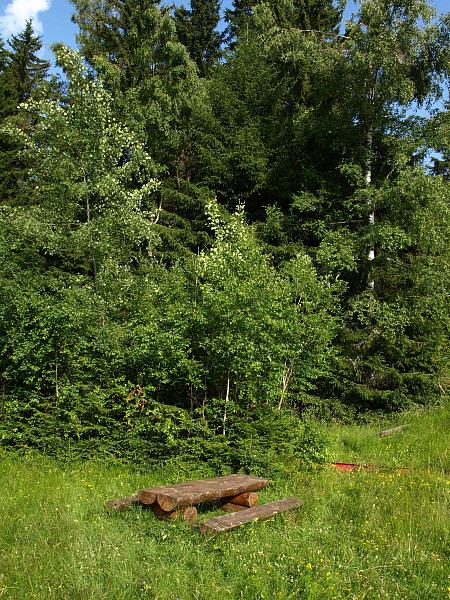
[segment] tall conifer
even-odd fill
[[[17,91],[20,102],[26,100],[36,88],[44,81],[48,74],[50,63],[37,55],[42,48],[42,41],[40,37],[35,35],[31,20],[26,22],[25,29],[21,33],[16,36],[12,36],[9,42],[12,52],[11,51],[10,73]]]
[[[212,66],[216,63],[220,56],[221,34],[216,30],[220,19],[220,0],[191,0],[191,10],[181,7],[174,12],[177,25],[177,32],[180,40],[188,49],[191,57],[196,63],[202,76],[206,75]]]
[[[18,105],[29,98],[33,93],[37,93],[44,83],[48,75],[50,63],[38,56],[43,45],[40,37],[35,35],[31,20],[26,22],[24,30],[17,35],[13,35],[9,41],[10,51],[5,50],[2,45],[0,59],[1,63],[0,86],[1,95],[0,112],[0,117],[3,125],[8,120],[16,118]],[[20,183],[26,174],[27,166],[19,155],[17,146],[2,134],[0,138],[0,197],[1,201],[14,202],[20,191]]]

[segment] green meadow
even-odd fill
[[[263,502],[295,495],[305,503],[298,511],[215,537],[204,536],[183,522],[159,522],[150,511],[135,507],[120,513],[110,513],[103,507],[106,500],[125,496],[142,487],[211,475],[207,468],[169,468],[140,472],[124,466],[94,462],[66,466],[40,456],[19,457],[4,453],[0,455],[0,598],[19,600],[147,600],[271,599],[437,600],[450,598],[449,525],[450,458],[449,441],[450,410],[448,405],[428,411],[411,412],[365,426],[330,426],[330,461],[366,462],[386,466],[382,470],[345,473],[326,467],[273,480],[262,496]],[[376,431],[404,423],[409,425],[405,432],[378,439]],[[396,467],[410,467],[403,472]]]

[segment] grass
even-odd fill
[[[105,500],[125,496],[142,487],[200,476],[208,471],[200,466],[193,472],[154,470],[146,474],[115,466],[93,463],[64,468],[43,457],[18,458],[0,454],[0,598],[19,600],[152,600],[267,599],[367,600],[374,599],[438,600],[450,598],[449,521],[450,457],[448,439],[450,408],[444,407],[433,411],[411,413],[396,422],[382,423],[372,427],[332,427],[330,432],[335,460],[415,467],[406,474],[396,470],[344,473],[327,468],[274,481],[264,495],[264,501],[293,496],[303,499],[306,504],[297,512],[215,537],[203,537],[183,522],[160,522],[149,512],[136,507],[122,513],[108,513],[103,507]],[[404,433],[380,440],[375,431],[408,421],[409,427]]]

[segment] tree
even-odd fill
[[[19,108],[23,117],[18,127],[10,126],[9,130],[16,140],[24,145],[24,153],[33,163],[33,178],[28,180],[28,193],[33,205],[28,216],[39,220],[46,214],[50,222],[57,214],[61,230],[56,236],[42,230],[40,239],[50,256],[53,252],[62,257],[71,256],[72,265],[96,278],[110,264],[131,264],[130,253],[141,235],[140,244],[153,237],[151,224],[157,217],[157,207],[154,200],[157,187],[155,163],[130,131],[117,121],[114,114],[112,97],[97,82],[90,80],[77,55],[62,45],[54,48],[58,61],[69,79],[66,94],[63,101],[31,99]]]
[[[332,0],[283,0],[279,1],[271,0],[233,0],[233,9],[226,9],[225,19],[228,23],[226,32],[228,40],[233,47],[238,39],[249,42],[255,11],[258,12],[258,6],[262,5],[271,11],[279,27],[294,27],[299,29],[327,33],[337,32],[342,13],[342,6],[336,6]]]
[[[174,13],[178,37],[188,50],[191,57],[197,65],[201,76],[206,76],[212,67],[216,64],[221,54],[221,35],[217,30],[217,26],[220,20],[220,0],[191,0],[191,9],[188,10],[183,7],[176,9]]]
[[[16,36],[13,35],[9,41],[11,49],[10,75],[17,93],[18,101],[21,102],[29,98],[33,91],[47,79],[50,62],[40,58],[38,54],[42,47],[42,41],[40,37],[35,35],[33,30],[32,21],[28,20],[23,31]]]
[[[263,255],[251,229],[244,223],[242,212],[236,213],[228,222],[224,222],[216,205],[211,203],[208,209],[216,239],[212,250],[200,257],[200,280],[196,296],[197,308],[201,313],[197,338],[198,359],[204,362],[209,389],[208,397],[221,398],[223,434],[226,428],[227,413],[233,405],[237,407],[259,406],[262,402],[280,407],[289,400],[292,385],[297,395],[309,390],[315,379],[326,371],[330,337],[333,330],[333,321],[329,311],[331,297],[326,282],[318,280],[309,258],[302,254],[286,265],[283,273],[277,273],[267,257]]]
[[[350,95],[355,102],[352,112],[356,128],[359,133],[360,162],[367,187],[370,188],[373,179],[379,176],[383,177],[384,173],[377,174],[374,170],[377,138],[380,142],[389,129],[398,130],[405,119],[405,110],[415,102],[422,103],[426,100],[440,95],[439,82],[443,67],[436,45],[438,30],[430,21],[433,12],[424,1],[409,0],[394,4],[388,0],[374,0],[363,4],[355,21],[347,24],[348,43],[343,76],[349,81]],[[369,194],[367,199],[369,210],[369,223],[374,226],[376,216],[376,207],[371,200]],[[375,246],[369,249],[369,263],[375,260]],[[369,287],[373,288],[375,284],[369,270]]]
[[[438,358],[443,348],[439,330],[423,327],[424,311],[443,317],[442,284],[434,278],[432,264],[443,259],[442,249],[449,235],[442,226],[442,211],[440,183],[411,169],[423,140],[421,121],[407,114],[413,105],[432,101],[440,96],[442,77],[445,73],[445,56],[449,46],[449,29],[441,29],[431,21],[434,12],[424,1],[412,0],[393,3],[387,0],[373,0],[363,4],[355,20],[347,25],[347,38],[342,41],[345,48],[335,70],[347,91],[340,108],[354,134],[346,170],[352,162],[360,170],[353,199],[361,207],[366,202],[367,227],[360,229],[361,250],[368,252],[368,260],[360,263],[360,288],[349,303],[347,347],[355,378],[353,386],[346,386],[363,403],[395,406],[407,402],[411,394],[423,397],[431,393],[439,377]],[[439,252],[423,241],[420,224],[427,222]],[[425,272],[433,283],[435,300],[431,309],[423,277]],[[400,350],[399,338],[403,334],[403,345],[410,353]],[[425,202],[421,186],[427,187],[429,196]],[[362,291],[366,284],[369,292]]]
[[[429,124],[428,131],[428,137],[431,147],[437,154],[432,157],[433,165],[432,170],[434,174],[442,176],[449,182],[450,180],[450,146],[449,142],[450,138],[450,103],[448,101],[445,108],[436,115]]]
[[[66,423],[68,436],[83,431],[83,414],[98,410],[104,414],[106,397],[88,400],[79,390],[95,381],[99,390],[124,385],[123,353],[118,350],[123,341],[133,297],[139,294],[141,276],[145,278],[150,257],[158,238],[153,228],[159,211],[155,200],[158,184],[155,164],[136,137],[115,118],[112,98],[99,82],[92,80],[78,56],[66,47],[59,46],[55,49],[58,63],[64,70],[67,80],[67,90],[63,101],[31,98],[20,106],[18,124],[9,124],[7,129],[15,144],[20,145],[33,174],[26,181],[26,201],[13,207],[6,205],[1,206],[2,298],[2,345],[0,351],[1,370],[7,390],[11,381],[15,381],[13,395],[30,391],[30,402],[23,402],[14,414],[21,424],[28,414],[33,420],[46,419],[53,424],[52,435]],[[12,276],[16,268],[23,273],[23,279]],[[15,347],[22,348],[17,355]]]
[[[280,114],[272,140],[281,139],[267,184],[275,186],[274,200],[267,212],[267,223],[259,229],[283,261],[301,244],[307,247],[322,272],[328,272],[341,281],[346,327],[339,340],[343,359],[338,365],[348,364],[344,386],[339,385],[344,369],[336,378],[338,393],[366,405],[400,404],[420,387],[413,373],[419,362],[404,360],[401,365],[395,358],[398,347],[387,333],[383,344],[368,344],[373,334],[387,328],[394,301],[388,290],[402,269],[405,247],[399,243],[406,236],[394,226],[394,209],[386,203],[388,197],[394,205],[399,182],[422,155],[424,133],[421,119],[412,117],[411,112],[417,103],[425,103],[439,97],[448,49],[448,29],[445,20],[439,25],[431,21],[432,12],[425,2],[410,0],[395,3],[374,0],[362,3],[360,13],[348,24],[345,34],[306,28],[281,26],[283,15],[289,15],[293,3],[281,2],[277,11],[265,3],[255,10],[254,29],[265,43],[260,43],[273,70],[279,102],[275,104]],[[413,324],[407,335],[414,337],[421,330],[427,341],[427,353],[433,349],[436,365],[442,348],[439,335],[418,325],[420,310],[407,301],[406,286],[394,302]],[[420,177],[414,177],[417,190],[409,189],[409,200],[402,205],[410,207],[412,214],[405,217],[405,223],[415,219],[416,206],[412,200],[423,184]],[[428,394],[439,376],[424,356],[422,376],[428,381]],[[409,235],[409,257],[420,256],[421,235],[416,230]],[[432,192],[425,212],[430,220],[442,211],[433,206],[441,192]],[[409,284],[425,307],[427,294],[413,276]],[[379,270],[387,256],[400,269]],[[436,235],[442,244],[448,235],[438,226]],[[367,305],[366,318],[360,319],[363,303]],[[381,188],[391,190],[382,197],[377,191]],[[396,248],[397,260],[393,259],[389,249]],[[436,292],[436,312],[442,299]],[[376,318],[369,307],[378,306]],[[412,274],[415,267],[408,265],[408,272]]]
[[[27,21],[24,31],[17,35],[12,37],[9,43],[11,49],[7,51],[1,46],[1,58],[2,66],[0,74],[0,87],[2,94],[2,99],[0,107],[0,118],[4,124],[9,119],[17,119],[18,105],[29,98],[34,94],[47,93],[46,84],[50,63],[38,57],[38,53],[42,47],[41,38],[33,33],[32,21]],[[14,202],[20,193],[21,182],[26,176],[27,165],[19,154],[17,145],[8,140],[2,134],[0,142],[0,199]]]
[[[117,118],[128,125],[144,142],[146,148],[154,160],[162,166],[161,175],[162,184],[159,190],[160,216],[157,226],[164,242],[160,248],[161,255],[169,262],[179,253],[184,254],[203,246],[205,237],[191,221],[204,221],[203,192],[194,185],[193,174],[201,147],[205,140],[209,143],[209,133],[203,134],[211,119],[205,82],[198,75],[196,65],[189,57],[188,50],[177,40],[175,22],[168,9],[159,7],[159,3],[146,0],[74,0],[75,10],[74,20],[80,27],[78,38],[82,53],[113,95]]]
[[[158,389],[158,397],[200,416],[217,432],[224,434],[235,417],[252,419],[252,414],[296,405],[300,398],[314,389],[315,381],[326,373],[332,352],[330,342],[335,326],[332,310],[332,289],[328,281],[318,278],[309,257],[300,254],[286,265],[282,272],[278,272],[260,246],[251,227],[245,223],[242,208],[230,216],[210,197],[207,207],[209,221],[215,237],[212,248],[178,266],[168,274],[167,282],[147,289],[147,294],[136,316],[136,349],[133,354],[145,387]]]
[[[226,9],[225,14],[225,20],[227,23],[226,34],[228,43],[233,47],[237,38],[239,37],[247,41],[249,40],[249,30],[254,7],[259,4],[259,0],[233,0],[233,9]]]

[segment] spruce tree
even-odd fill
[[[123,92],[135,87],[147,78],[160,72],[166,64],[168,58],[164,55],[165,43],[174,37],[171,28],[169,11],[160,7],[160,0],[71,0],[75,8],[75,12],[71,20],[79,26],[77,40],[83,55],[94,69],[104,68],[113,80],[115,86]]]
[[[1,47],[1,63],[0,86],[1,95],[0,112],[0,118],[3,126],[7,121],[17,119],[18,105],[40,91],[44,86],[48,73],[50,63],[40,58],[38,54],[42,47],[41,37],[35,35],[31,20],[26,22],[24,30],[17,35],[13,35],[9,41],[10,50],[8,51]],[[20,193],[21,181],[26,177],[27,165],[19,154],[17,145],[0,133],[0,197],[1,201],[14,202]]]
[[[33,30],[32,21],[28,20],[23,31],[16,36],[13,35],[9,41],[11,49],[10,75],[17,90],[17,93],[20,103],[29,98],[31,94],[47,77],[50,63],[38,56],[38,52],[42,49],[42,41],[40,37],[35,35]]]
[[[17,107],[18,101],[17,93],[13,88],[10,68],[11,58],[11,53],[5,48],[3,40],[0,39],[0,92],[1,90],[0,99],[0,119],[2,120],[15,112]]]
[[[7,51],[4,46],[4,42],[0,37],[0,73],[3,73],[8,63],[8,59],[9,55],[8,51]]]
[[[229,44],[233,47],[237,38],[240,38],[248,41],[250,25],[253,14],[253,10],[260,2],[260,0],[233,0],[233,9],[227,9],[225,12],[225,20],[227,23],[226,34],[226,38]]]
[[[181,7],[175,11],[174,15],[176,20],[178,36],[180,40],[187,48],[191,57],[197,64],[199,72],[202,76],[206,76],[211,68],[218,60],[221,53],[220,49],[222,36],[216,29],[220,19],[220,0],[191,0],[191,10]]]
[[[430,123],[428,136],[430,140],[430,144],[437,154],[432,157],[433,165],[432,169],[434,174],[444,177],[448,181],[450,181],[450,102],[447,102],[444,110],[437,114]]]

